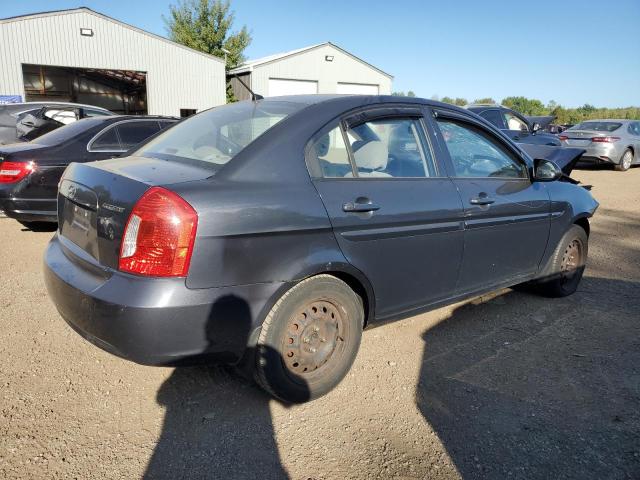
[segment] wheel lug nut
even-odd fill
[[[313,330],[314,332],[318,332],[320,330],[318,326],[314,326]]]
[[[316,353],[316,348],[310,348],[310,352],[312,353]]]
[[[305,343],[309,343],[309,341],[310,341],[308,337],[304,337],[306,338],[303,338],[303,342]]]

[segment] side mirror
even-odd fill
[[[541,127],[539,123],[538,124],[537,122],[532,125],[532,130],[534,133],[540,130]]]
[[[536,181],[547,182],[554,181],[562,177],[563,173],[561,169],[553,162],[549,160],[543,159],[534,159],[534,180]]]

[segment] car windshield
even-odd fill
[[[43,135],[38,137],[33,140],[33,143],[49,146],[58,145],[82,133],[96,125],[92,120],[80,120],[63,126]]]
[[[184,120],[133,153],[137,155],[181,162],[203,164],[216,169],[227,163],[245,147],[266,131],[289,115],[303,108],[304,104],[274,101],[264,101],[252,102],[246,101],[214,108]]]
[[[588,130],[593,131],[612,132],[620,128],[622,124],[618,122],[609,122],[591,121],[587,121],[579,124],[575,126],[570,128],[570,130]]]

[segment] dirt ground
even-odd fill
[[[114,357],[85,342],[62,321],[47,297],[41,274],[41,254],[52,233],[24,231],[14,220],[0,220],[0,478],[165,479],[197,478],[388,479],[517,478],[640,479],[640,167],[626,173],[603,170],[580,170],[574,176],[591,185],[601,206],[592,224],[589,265],[578,293],[565,299],[551,300],[509,290],[366,331],[356,363],[344,382],[325,398],[293,408],[270,399],[251,383],[219,368],[147,368]]]

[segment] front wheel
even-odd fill
[[[633,159],[633,154],[631,150],[627,149],[623,154],[620,160],[619,164],[616,165],[615,168],[618,171],[628,171],[631,166]]]
[[[584,229],[577,225],[573,225],[565,234],[562,238],[553,254],[548,271],[545,277],[535,282],[534,289],[547,296],[552,297],[563,297],[573,294],[577,289],[582,277],[586,265],[588,250],[588,238]]]
[[[323,274],[302,281],[294,286],[281,297],[271,310],[263,323],[256,351],[255,377],[258,384],[273,396],[287,402],[300,403],[317,398],[327,393],[341,382],[355,359],[360,343],[364,319],[362,299],[344,282],[334,276]]]

